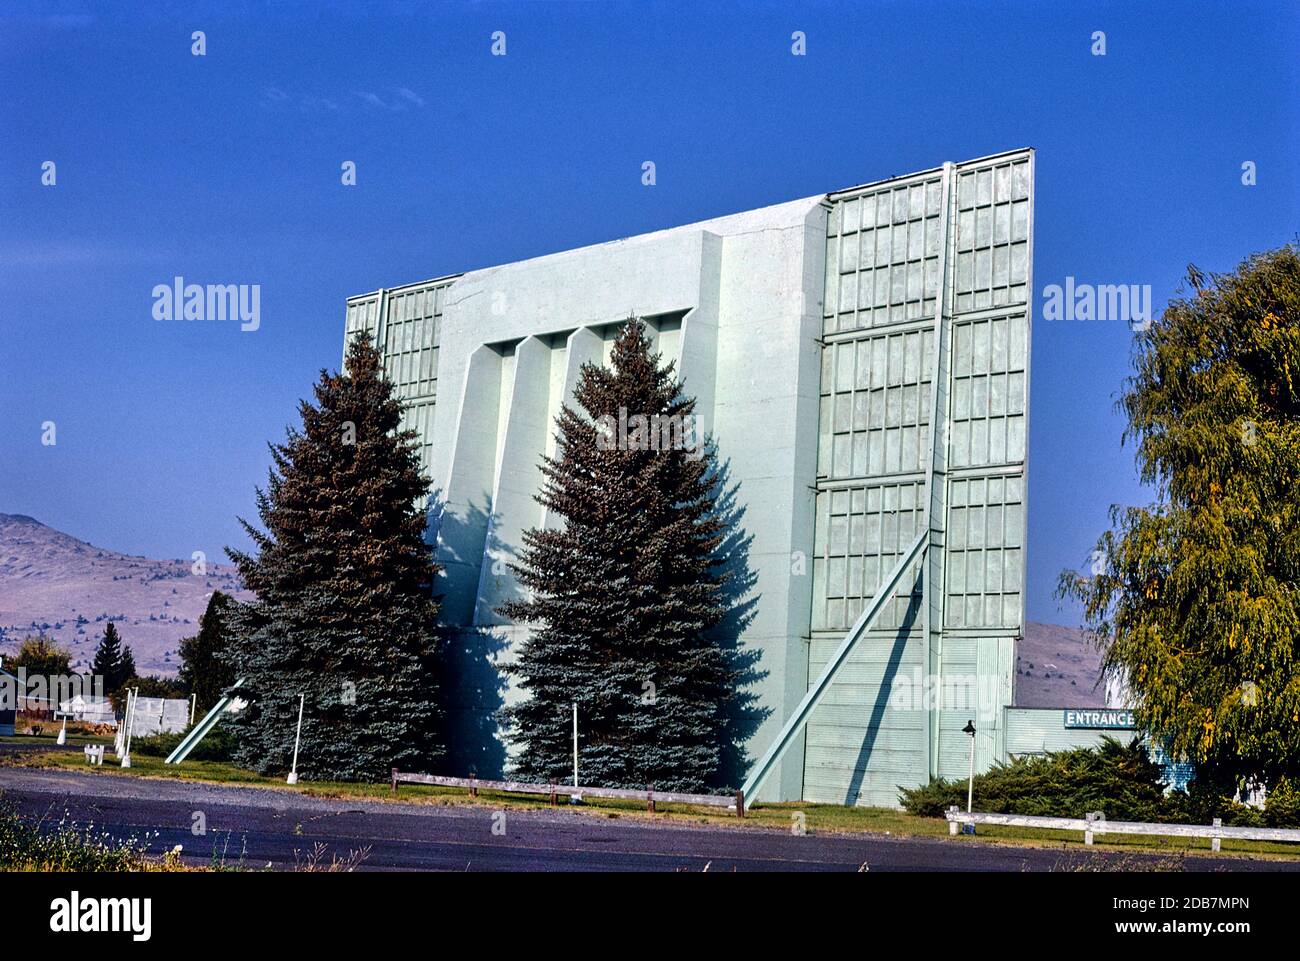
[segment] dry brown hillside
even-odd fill
[[[1030,622],[1026,624],[1025,636],[1018,644],[1015,702],[1019,706],[1040,707],[1104,707],[1104,688],[1098,681],[1100,674],[1100,653],[1090,645],[1081,630],[1052,624]]]
[[[0,514],[0,651],[13,652],[26,634],[44,632],[72,650],[74,668],[86,667],[107,621],[114,620],[125,642],[131,647],[140,673],[172,673],[178,668],[178,640],[197,632],[198,621],[214,589],[247,599],[252,595],[240,590],[235,568],[208,562],[204,576],[193,575],[191,560],[159,560],[126,555],[91,545],[24,515]]]

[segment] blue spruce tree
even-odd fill
[[[314,403],[300,402],[301,429],[289,429],[286,443],[271,446],[274,465],[266,491],[258,490],[257,502],[263,531],[241,520],[257,552],[227,551],[256,600],[231,611],[226,658],[234,675],[245,678],[247,708],[232,717],[236,762],[262,772],[287,770],[291,762],[300,693],[306,695],[298,769],[305,779],[368,780],[386,778],[391,767],[433,771],[442,752],[438,737],[436,601],[431,591],[436,568],[426,536],[422,504],[430,482],[421,472],[414,431],[400,429],[402,405],[382,371],[380,357],[366,334],[350,343],[343,374],[320,373]]]
[[[504,713],[520,752],[514,773],[528,780],[562,782],[572,776],[572,705],[577,702],[580,718],[580,780],[592,785],[698,791],[717,781],[723,750],[720,738],[736,695],[738,671],[728,649],[713,632],[729,610],[726,573],[719,552],[728,528],[718,511],[714,450],[691,431],[695,401],[683,395],[671,364],[661,368],[639,319],[625,323],[614,344],[610,368],[584,365],[575,394],[578,410],[565,404],[557,419],[557,453],[543,461],[544,485],[537,501],[564,520],[562,526],[526,531],[515,572],[529,592],[528,599],[503,605],[502,613],[536,628],[522,645],[512,670],[528,698]]]

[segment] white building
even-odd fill
[[[506,622],[495,610],[521,590],[506,567],[525,530],[552,522],[535,502],[541,456],[554,450],[551,425],[585,361],[607,362],[616,327],[633,313],[647,320],[655,345],[678,369],[739,490],[758,602],[741,644],[761,652],[758,699],[771,713],[749,742],[754,757],[774,740],[890,571],[919,537],[922,551],[901,592],[867,629],[768,778],[762,797],[896,805],[898,787],[966,773],[969,742],[961,727],[977,717],[977,763],[982,767],[1005,755],[1005,713],[1013,694],[1015,639],[1023,633],[1025,486],[1033,205],[1033,153],[1019,150],[631,238],[355,296],[347,302],[346,332],[372,331],[424,443],[424,464],[439,496],[430,518],[445,572],[443,614],[460,652],[456,677],[447,679],[460,725],[450,766],[492,777],[507,759],[495,737],[494,712],[514,695],[497,673],[525,628]],[[935,701],[924,694],[937,689],[957,692]]]

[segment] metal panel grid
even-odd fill
[[[930,356],[933,350],[933,330],[925,328],[877,335],[828,344],[822,353],[823,362],[818,475],[823,478],[844,479],[922,471],[929,440]]]
[[[829,197],[813,600],[811,660],[842,637],[923,519],[931,440],[931,379],[937,364],[946,385],[937,402],[946,427],[935,480],[940,486],[934,615],[938,642],[927,655],[918,653],[920,597],[895,600],[851,658],[875,663],[902,642],[925,671],[944,676],[1009,673],[1023,617],[1024,472],[1028,381],[1028,295],[1031,266],[1032,152],[1023,151],[953,166],[946,211],[943,171],[929,172]],[[913,713],[880,704],[845,677],[852,690],[832,694],[808,726],[804,796],[825,800],[896,804],[894,784],[924,782],[954,747],[966,748],[965,734],[936,738],[932,760],[923,731],[941,734],[953,719],[946,710]],[[981,767],[992,759],[996,739],[986,734],[977,755]],[[945,338],[936,343],[934,321],[941,301]],[[849,697],[862,714],[830,717],[846,710]]]
[[[891,570],[920,529],[924,512],[924,481],[909,481],[900,483],[840,488],[818,492],[815,542],[818,552],[813,561],[813,631],[843,631],[852,625],[874,593],[882,578]],[[915,621],[920,602],[919,585],[911,596],[901,591],[879,618],[876,628],[897,630],[909,617]]]
[[[953,323],[949,465],[953,469],[1023,463],[1025,451],[1026,365],[1026,316],[1022,313],[1004,317],[983,318]]]
[[[1030,164],[1027,156],[1015,160],[961,171],[958,176],[957,193],[955,288],[955,313],[1026,302],[1029,252],[1030,195]]]
[[[420,464],[427,476],[431,473],[433,423],[437,389],[438,357],[445,292],[455,278],[443,279],[352,298],[347,303],[345,326],[346,342],[359,330],[370,331],[382,356],[385,373],[395,386],[399,397],[404,403],[402,427],[417,431],[420,447]]]
[[[828,228],[823,330],[826,334],[932,317],[940,278],[941,180],[937,178],[903,184],[835,202],[828,216]]]
[[[972,627],[1018,629],[1020,625],[1023,534],[1023,480],[1019,475],[950,479],[946,553],[947,569],[945,579],[947,598],[944,627],[955,628]]]
[[[431,400],[418,403],[408,404],[403,412],[402,428],[416,430],[420,447],[420,464],[425,476],[431,477],[432,467],[432,438],[435,403]]]
[[[362,298],[358,298],[348,301],[346,310],[345,327],[345,345],[350,342],[354,334],[362,329],[367,331],[374,337],[378,328],[379,316],[379,296],[375,294]]]
[[[407,289],[391,292],[388,296],[383,349],[386,371],[405,399],[429,396],[436,394],[437,364],[442,309],[443,287]]]

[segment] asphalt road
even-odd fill
[[[150,836],[150,850],[156,853],[182,845],[187,861],[207,864],[217,850],[229,866],[291,868],[306,862],[317,845],[324,845],[323,862],[365,849],[361,870],[500,871],[678,871],[852,871],[999,871],[1075,870],[1081,854],[1056,848],[1020,848],[962,839],[924,839],[861,834],[796,834],[772,829],[616,819],[562,810],[496,812],[488,807],[452,807],[370,801],[318,799],[290,792],[143,779],[121,775],[0,767],[0,793],[17,804],[23,816],[56,822],[65,817],[121,838]],[[1183,865],[1188,870],[1300,870],[1300,861],[1188,858]],[[207,834],[193,833],[200,815]],[[1100,853],[1085,857],[1108,858],[1116,855]]]

